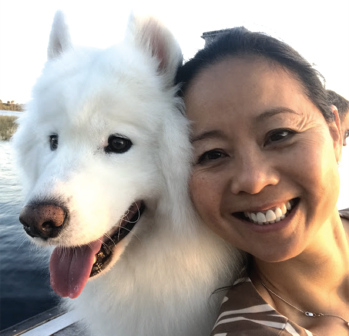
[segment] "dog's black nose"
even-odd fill
[[[33,205],[28,205],[23,208],[20,214],[19,219],[23,226],[26,233],[32,237],[39,237],[44,239],[53,238],[57,237],[61,231],[64,225],[67,213],[62,207],[56,205],[48,204],[31,204]]]

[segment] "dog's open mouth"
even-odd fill
[[[117,244],[129,234],[140,219],[145,209],[145,205],[143,201],[137,201],[131,205],[114,229],[106,234],[106,240],[101,238],[81,246],[65,247],[56,247],[51,256],[50,263],[50,277],[52,289],[59,295],[63,297],[69,296],[71,298],[75,298],[80,295],[89,278],[101,273],[110,263],[112,259],[113,252]]]
[[[137,223],[141,217],[145,209],[145,205],[144,202],[134,202],[125,214],[123,220],[114,231],[109,234],[109,238],[105,239],[101,247],[101,248],[95,256],[95,261],[91,270],[90,277],[92,277],[100,273],[109,263],[111,259],[113,248],[124,238],[128,235]]]

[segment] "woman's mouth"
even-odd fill
[[[280,221],[287,217],[292,210],[299,202],[299,198],[295,198],[288,201],[284,203],[277,207],[272,208],[264,211],[254,212],[244,212],[236,213],[233,215],[239,218],[246,220],[255,224],[262,225],[269,225]]]

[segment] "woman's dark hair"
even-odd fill
[[[320,79],[323,78],[318,71],[313,68],[302,56],[287,44],[263,33],[252,32],[243,27],[239,27],[230,29],[218,36],[207,46],[203,49],[197,52],[195,56],[178,69],[176,80],[176,84],[181,84],[179,95],[183,97],[191,82],[200,72],[211,65],[215,64],[222,60],[232,56],[239,56],[250,55],[264,58],[278,64],[294,74],[304,89],[306,94],[316,107],[320,110],[327,122],[331,122],[333,118],[332,108],[327,99],[327,93]]]
[[[339,116],[341,120],[342,121],[343,121],[349,111],[349,101],[337,93],[331,90],[327,90],[327,96],[328,100],[331,105],[335,105],[337,107]]]

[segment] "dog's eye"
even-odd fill
[[[50,143],[50,149],[53,151],[57,149],[58,145],[58,135],[50,135],[49,139]]]
[[[109,146],[105,147],[105,152],[108,153],[120,153],[118,154],[124,153],[130,149],[132,145],[132,142],[128,139],[123,137],[112,135],[108,137],[108,145]]]

